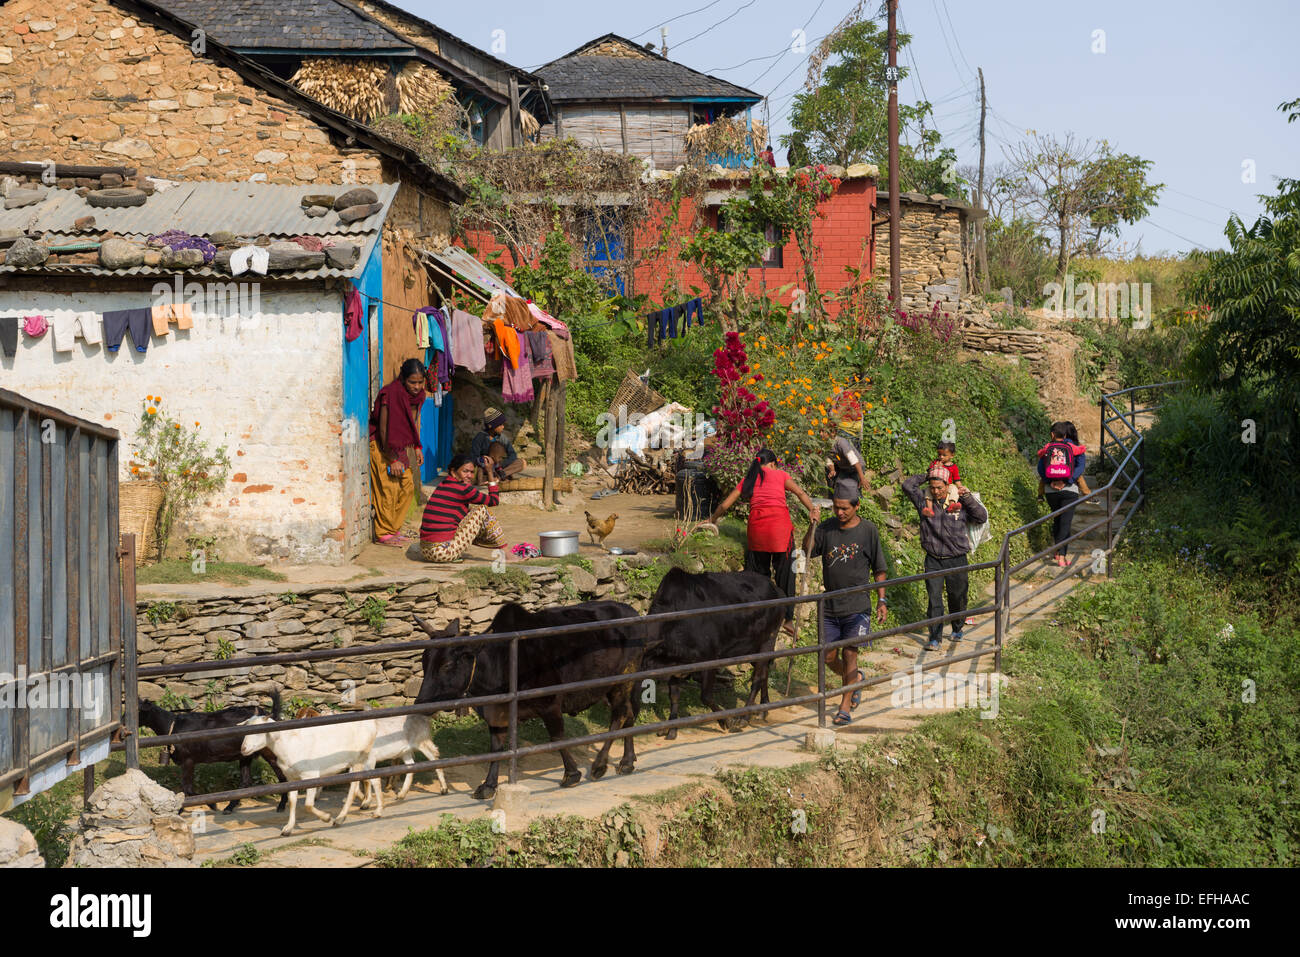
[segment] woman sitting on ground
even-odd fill
[[[424,510],[421,526],[421,554],[424,560],[432,562],[458,562],[463,560],[463,554],[471,544],[490,549],[504,548],[506,541],[503,529],[487,508],[499,505],[499,494],[496,479],[491,480],[486,493],[473,486],[475,463],[468,455],[458,454],[450,461],[446,476],[430,496]]]

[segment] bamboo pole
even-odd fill
[[[555,493],[554,473],[555,469],[555,403],[553,399],[552,383],[554,375],[544,381],[542,397],[544,424],[544,464],[542,498],[544,508],[548,508],[552,505]]]

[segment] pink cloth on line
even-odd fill
[[[350,286],[344,298],[345,341],[351,342],[361,335],[363,328],[362,322],[363,308],[360,295],[356,287]]]
[[[453,309],[451,316],[451,355],[456,366],[467,368],[470,372],[482,373],[486,366],[482,320],[465,310]]]
[[[562,334],[563,338],[568,338],[569,334],[565,323],[553,317],[530,300],[527,305],[531,315],[550,329]]]
[[[502,362],[502,396],[507,401],[516,403],[531,402],[534,397],[531,362],[531,351],[527,337],[522,334],[519,338],[519,360],[516,368],[511,368],[509,362]]]

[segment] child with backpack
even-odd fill
[[[1077,430],[1072,422],[1062,421],[1051,425],[1051,439],[1038,453],[1038,470],[1040,477],[1039,497],[1045,498],[1051,510],[1055,511],[1076,501],[1083,495],[1091,494],[1081,477],[1086,468],[1086,447],[1079,443]],[[1058,546],[1053,557],[1054,563],[1061,567],[1066,567],[1071,563],[1066,559],[1067,547],[1060,544],[1071,535],[1073,512],[1072,507],[1053,519],[1053,539]]]

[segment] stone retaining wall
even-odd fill
[[[604,597],[625,601],[644,611],[649,601],[631,599],[611,557],[592,558],[592,572],[580,566],[512,566],[528,573],[532,584],[523,589],[503,578],[501,586],[475,586],[458,579],[443,581],[403,578],[376,579],[350,587],[346,585],[313,586],[241,596],[174,601],[175,617],[162,620],[171,609],[159,601],[140,600],[136,608],[140,665],[173,664],[217,659],[222,653],[235,658],[302,650],[336,648],[424,639],[413,620],[416,613],[437,627],[459,617],[464,633],[482,633],[505,601],[517,601],[529,609]],[[410,703],[420,684],[419,651],[402,654],[380,654],[298,664],[247,667],[139,682],[140,698],[157,701],[166,690],[189,698],[200,709],[209,695],[218,707],[247,703],[265,703],[272,690],[279,690],[286,701],[298,697],[321,703],[373,701],[382,706]],[[654,559],[639,554],[622,560],[631,565],[645,565]]]

